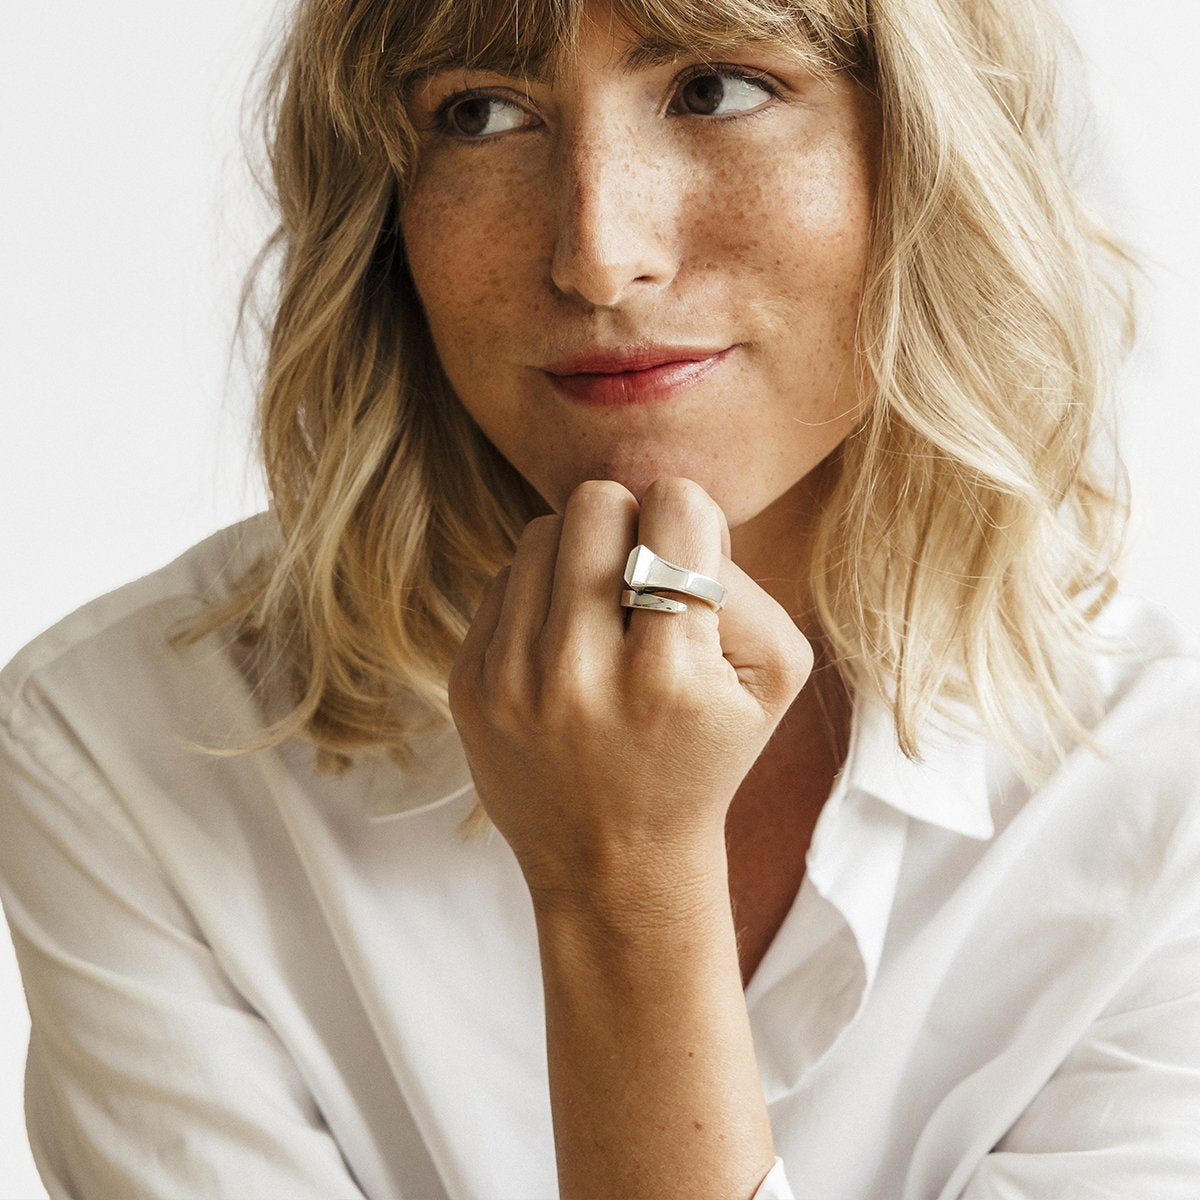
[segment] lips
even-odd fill
[[[677,346],[653,346],[627,350],[587,352],[559,360],[542,368],[556,391],[574,402],[597,406],[615,406],[653,403],[671,398],[701,382],[722,363],[733,347],[704,348]]]

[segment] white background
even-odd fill
[[[238,108],[273,6],[268,0],[210,0],[196,6],[117,0],[97,4],[46,0],[6,7],[6,63],[0,78],[3,342],[0,346],[0,663],[47,624],[93,596],[157,567],[207,533],[256,509],[262,501],[247,455],[249,397],[244,375],[226,368],[238,282],[266,222],[241,163]],[[1200,516],[1194,467],[1200,447],[1200,413],[1193,369],[1200,332],[1200,240],[1196,218],[1200,179],[1200,91],[1194,66],[1200,45],[1200,0],[1070,0],[1065,4],[1089,63],[1096,104],[1098,160],[1089,185],[1104,214],[1149,257],[1141,345],[1124,377],[1124,434],[1138,509],[1126,580],[1130,589],[1161,599],[1200,630]],[[43,1197],[22,1131],[20,1082],[28,1022],[5,928],[0,934],[0,1200]]]

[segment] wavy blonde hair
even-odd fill
[[[917,755],[922,722],[945,697],[965,699],[989,731],[1025,761],[1030,717],[1057,751],[1085,734],[1068,698],[1089,637],[1089,614],[1107,594],[1123,515],[1117,461],[1101,447],[1113,364],[1131,327],[1123,254],[1081,207],[1055,119],[1060,103],[1056,74],[1065,35],[1050,4],[1030,0],[612,0],[614,13],[646,38],[702,56],[732,41],[781,39],[807,52],[818,70],[849,72],[878,95],[884,142],[871,258],[862,305],[858,349],[872,398],[862,428],[838,450],[836,480],[820,521],[810,580],[822,634],[848,687],[887,698],[904,752]],[[404,259],[397,214],[419,161],[404,99],[409,82],[449,63],[531,70],[572,42],[581,0],[300,0],[267,83],[267,135],[279,226],[267,249],[280,263],[261,390],[261,448],[282,545],[195,634],[232,622],[291,665],[296,701],[260,744],[300,733],[315,742],[326,766],[376,747],[398,755],[423,718],[447,719],[446,677],[487,578],[509,560],[521,528],[546,506],[468,418],[442,375]]]

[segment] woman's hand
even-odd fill
[[[723,843],[724,821],[731,799],[811,670],[811,649],[786,612],[728,558],[729,534],[723,512],[699,485],[685,479],[665,478],[650,486],[641,503],[616,481],[590,481],[576,488],[562,514],[538,518],[527,525],[511,566],[497,577],[481,604],[450,678],[450,703],[484,808],[513,848],[535,899],[599,893],[610,883],[635,900],[641,889],[686,886],[687,867],[700,849]],[[728,588],[727,603],[719,614],[700,601],[688,600],[684,615],[627,609],[618,603],[626,557],[638,541],[675,563],[717,578]]]

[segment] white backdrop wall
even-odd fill
[[[0,83],[3,344],[0,348],[0,564],[0,663],[48,624],[87,599],[161,565],[204,535],[260,507],[261,494],[247,456],[250,400],[243,374],[226,369],[239,278],[267,224],[241,163],[238,113],[241,96],[275,5],[269,0],[211,0],[200,6],[129,0],[91,5],[45,0],[6,11],[7,62]],[[1135,530],[1126,578],[1129,589],[1160,599],[1200,630],[1200,517],[1194,465],[1200,445],[1200,413],[1192,363],[1200,330],[1200,240],[1194,206],[1200,180],[1200,94],[1192,64],[1200,47],[1200,0],[1069,0],[1064,6],[1086,55],[1097,105],[1097,160],[1090,186],[1104,214],[1148,259],[1141,343],[1124,377],[1124,436],[1136,499]],[[28,1020],[5,929],[0,932],[0,1200],[43,1197],[24,1135],[19,1092]]]

